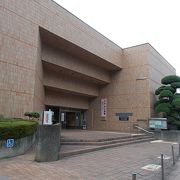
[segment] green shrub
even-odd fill
[[[34,118],[39,118],[40,116],[41,115],[37,112],[25,112],[24,116],[26,116],[33,119]]]
[[[175,99],[180,98],[180,94],[179,93],[175,93],[177,94],[174,94],[173,99]]]
[[[171,91],[167,90],[162,90],[160,93],[160,97],[159,98],[169,97],[173,97],[173,93]]]
[[[154,107],[156,107],[160,104],[162,103],[166,103],[170,101],[166,99],[160,99],[156,101],[154,105]]]
[[[169,116],[168,115],[167,120],[168,124],[172,124],[174,122],[178,120],[174,117],[170,116]]]
[[[177,109],[180,109],[180,98],[177,98],[172,101],[172,105]]]
[[[174,94],[176,91],[176,89],[170,86],[166,86],[162,89],[164,90],[168,90],[172,92]]]
[[[172,112],[171,112],[169,116],[176,118],[176,120],[180,120],[180,113],[176,111]]]
[[[170,103],[160,103],[162,104],[158,104],[155,108],[156,112],[164,112],[168,114],[170,113],[172,106]]]
[[[14,119],[4,119],[0,121],[0,139],[4,139],[5,140],[10,138],[17,139],[32,135],[37,129],[38,122],[32,120]]]
[[[177,126],[178,130],[180,130],[180,121],[173,121],[172,124]]]
[[[171,75],[163,78],[161,81],[163,85],[160,86],[155,92],[156,95],[159,95],[158,100],[155,104],[154,107],[156,112],[163,112],[168,121],[167,120],[168,125],[173,125],[172,128],[175,125],[180,131],[180,93],[176,93],[176,89],[179,88],[180,88],[180,77],[175,75]],[[169,126],[170,127],[171,129],[171,126]]]
[[[162,90],[165,90],[163,89],[167,86],[160,86],[157,90],[156,88],[155,94],[158,95],[159,95]]]
[[[168,75],[170,76],[165,76],[161,81],[161,83],[166,85],[169,84],[173,83],[174,82],[180,82],[180,77],[175,75]]]
[[[171,86],[174,88],[180,88],[180,82],[175,82],[171,83]]]

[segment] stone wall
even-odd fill
[[[35,141],[36,137],[36,135],[34,134],[31,136],[26,137],[19,139],[15,139],[14,146],[11,148],[7,148],[6,146],[6,142],[5,140],[1,140],[0,143],[0,159],[3,158],[7,158],[16,156],[24,154],[27,150],[31,148]]]

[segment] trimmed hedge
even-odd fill
[[[171,83],[171,86],[174,88],[180,88],[180,82],[175,82]]]
[[[32,120],[14,119],[1,119],[0,122],[0,140],[5,140],[11,138],[15,139],[19,139],[24,137],[32,135],[37,129],[38,123],[38,122]]]
[[[180,98],[180,94],[179,93],[175,93],[177,94],[174,94],[173,98],[176,99],[176,98]]]
[[[172,92],[173,94],[177,91],[176,90],[174,87],[170,86],[163,86],[159,87],[157,90],[156,88],[155,95],[159,95],[163,90],[168,90]]]
[[[170,101],[166,99],[160,99],[156,101],[154,105],[154,107],[157,107],[159,104],[164,103],[168,103]]]
[[[158,99],[154,105],[155,111],[165,113],[165,117],[166,117],[168,121],[167,121],[169,125],[171,125],[176,126],[180,131],[180,93],[177,93],[177,89],[180,88],[180,77],[175,75],[168,75],[170,76],[165,76],[161,81],[162,85],[157,89],[156,88],[155,94],[159,96]],[[168,127],[170,128],[172,127],[170,126]]]
[[[173,95],[173,93],[171,91],[167,90],[162,90],[160,93],[160,94],[159,98],[168,97],[172,97]]]
[[[178,99],[174,99],[172,102],[172,104],[175,108],[180,109],[180,98],[176,98]]]
[[[180,121],[173,121],[172,124],[177,126],[179,130],[180,128]]]
[[[163,90],[168,90],[172,92],[174,94],[176,91],[176,89],[170,86],[166,86],[166,88],[165,86]]]
[[[30,118],[39,118],[40,116],[41,115],[37,112],[25,112],[24,116],[28,116]]]
[[[166,85],[169,84],[176,82],[180,82],[180,77],[175,75],[168,75],[170,76],[165,76],[161,81],[161,83]]]
[[[168,114],[170,113],[170,108],[171,110],[172,106],[170,103],[160,103],[162,104],[158,104],[155,108],[156,112],[164,112]]]
[[[180,120],[180,114],[178,112],[174,111],[173,113],[172,111],[169,117],[173,117],[177,119],[175,120]]]
[[[160,86],[157,90],[156,88],[155,94],[158,95],[159,95],[162,90],[165,90],[163,89],[167,86]]]

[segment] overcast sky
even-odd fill
[[[180,75],[180,0],[54,0],[59,4],[82,20],[104,35],[111,40],[123,48],[132,46],[148,42],[167,60],[175,67],[177,71],[177,75]]]

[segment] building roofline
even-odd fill
[[[137,47],[140,46],[148,45],[150,43],[141,43],[143,44],[132,45],[134,46],[129,46],[125,48],[122,49],[124,50]]]
[[[158,52],[160,51],[158,51],[149,43],[148,43],[150,47],[158,53],[170,66],[176,71],[176,69],[173,65],[168,62],[169,61],[165,59],[164,56],[160,55],[162,54]]]
[[[151,44],[147,42],[148,43],[144,43],[132,46],[125,48],[122,49],[124,50],[137,47],[140,46],[148,45],[149,46],[155,51],[157,52],[155,53],[157,53],[171,66],[176,72],[176,69],[173,65],[168,62],[169,61],[165,59],[164,56],[161,55]]]

